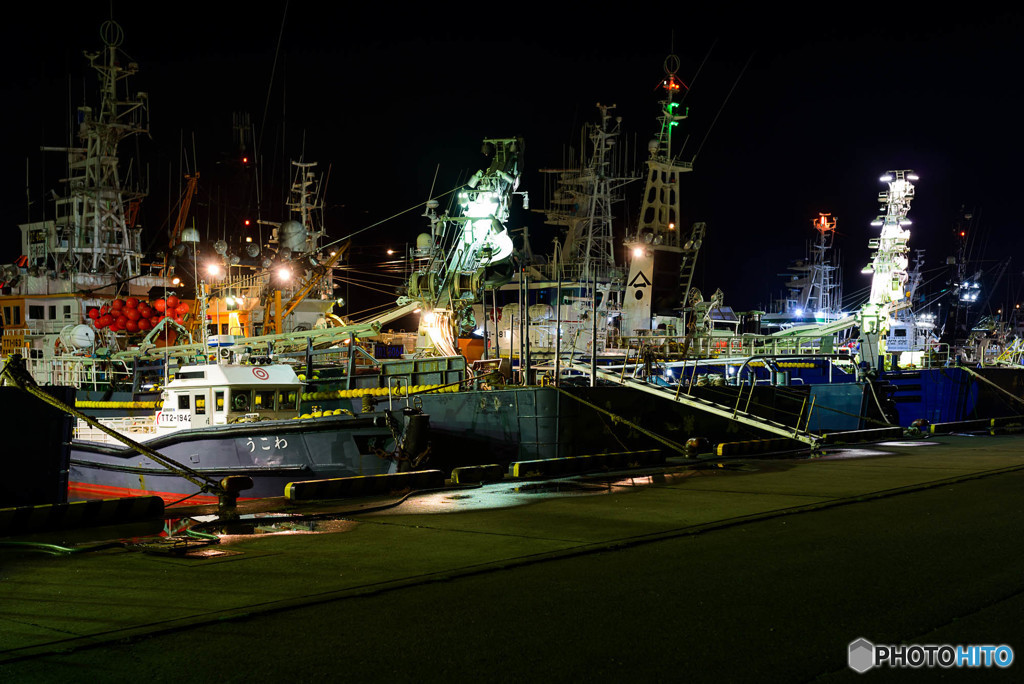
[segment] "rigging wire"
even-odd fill
[[[391,216],[366,226],[351,233],[344,237],[327,244],[322,247],[326,248],[352,238],[359,234],[388,222],[415,210],[426,206],[427,202],[420,202]],[[465,185],[460,185],[452,189],[435,197],[429,199],[439,199],[448,195],[451,195],[465,187]]]
[[[711,132],[739,82],[752,61],[755,54],[752,52],[746,63],[734,82],[730,90],[714,118],[691,161],[691,164],[695,162],[709,137]]]

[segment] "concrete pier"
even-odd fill
[[[682,460],[626,475],[582,476],[542,484],[505,482],[396,499],[352,502],[342,520],[324,520],[317,531],[229,536],[194,557],[152,555],[116,547],[58,558],[11,547],[0,549],[0,679],[7,681],[242,681],[287,675],[291,680],[624,681],[853,680],[857,675],[847,667],[847,646],[859,637],[878,644],[1007,644],[1024,659],[1024,474],[1024,436],[953,435],[827,450],[821,458],[704,460],[695,468]]]

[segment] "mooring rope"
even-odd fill
[[[11,356],[9,361],[0,373],[0,383],[13,385],[63,412],[71,415],[122,443],[138,453],[152,458],[155,462],[199,487],[203,492],[222,493],[222,488],[219,483],[194,470],[158,453],[158,452],[119,433],[50,395],[40,388],[26,369],[24,360],[20,355],[16,354]]]
[[[590,408],[607,415],[612,419],[613,423],[622,423],[667,446],[678,453],[687,454],[686,446],[674,441],[660,435],[633,422],[619,415],[585,400],[557,386],[552,386],[561,394],[567,396]]]

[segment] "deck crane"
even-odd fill
[[[192,175],[186,175],[187,184],[180,201],[180,209],[175,224],[170,230],[169,241],[169,251],[164,260],[163,274],[167,275],[171,267],[171,257],[179,246],[188,216],[191,202],[197,191],[199,176],[198,172]]]
[[[455,214],[437,214],[438,201],[431,200],[424,215],[431,223],[431,233],[422,235],[417,240],[418,249],[415,255],[424,258],[424,266],[413,273],[409,281],[407,294],[398,300],[399,305],[418,304],[421,310],[417,349],[426,354],[456,355],[455,337],[457,328],[468,329],[475,327],[471,306],[482,299],[483,289],[496,287],[511,280],[513,244],[506,227],[511,196],[517,193],[520,180],[523,146],[521,137],[483,140],[483,152],[490,160],[489,166],[476,172],[457,192]]]

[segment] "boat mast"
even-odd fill
[[[637,240],[661,246],[678,248],[681,244],[679,227],[680,213],[680,176],[693,170],[692,163],[679,161],[673,157],[673,132],[680,122],[688,117],[688,109],[681,109],[681,103],[674,101],[686,86],[676,75],[679,65],[679,58],[673,54],[666,58],[664,67],[666,74],[661,85],[665,98],[660,102],[659,133],[648,144],[649,158],[647,162],[648,174],[637,230]]]
[[[630,264],[623,310],[622,333],[629,336],[634,330],[654,329],[656,316],[674,317],[680,304],[688,301],[696,255],[703,240],[705,227],[703,223],[695,224],[685,239],[681,237],[680,182],[682,174],[692,171],[692,163],[679,161],[673,150],[673,133],[679,122],[687,118],[687,111],[675,100],[686,86],[676,75],[679,65],[679,58],[672,54],[664,61],[665,76],[661,84],[664,96],[660,103],[658,135],[648,144],[647,178],[636,232],[626,243]],[[678,279],[671,283],[656,282],[655,274],[672,272],[671,261],[678,262]]]
[[[77,121],[80,147],[60,148],[68,155],[67,193],[56,201],[56,212],[53,261],[49,266],[59,274],[66,273],[73,279],[79,274],[94,274],[112,276],[121,281],[137,277],[141,272],[141,227],[137,224],[138,206],[147,193],[140,189],[127,189],[122,186],[118,165],[118,151],[121,142],[131,136],[148,133],[148,98],[146,93],[130,93],[126,81],[138,72],[138,64],[125,58],[119,49],[125,36],[117,22],[108,19],[100,28],[105,48],[99,52],[84,52],[100,81],[100,105],[97,112],[88,106],[79,106]]]
[[[829,213],[819,213],[819,217],[811,222],[818,234],[817,244],[812,245],[811,275],[806,300],[801,304],[804,309],[816,315],[823,314],[826,322],[834,320],[838,312],[839,302],[836,293],[837,286],[833,274],[837,268],[828,256],[833,244],[833,240],[837,222]]]
[[[622,200],[618,189],[636,179],[617,175],[614,153],[621,129],[621,116],[613,118],[610,113],[616,106],[597,103],[601,123],[586,123],[586,134],[591,144],[591,152],[581,168],[559,169],[541,169],[545,172],[559,174],[557,190],[549,208],[544,210],[547,225],[567,226],[566,237],[555,266],[566,280],[588,283],[595,277],[601,282],[608,282],[616,268],[615,262],[612,205]]]
[[[887,171],[879,180],[888,184],[888,190],[879,193],[878,201],[885,206],[885,214],[877,217],[870,225],[881,227],[880,237],[869,239],[869,248],[875,250],[871,262],[861,272],[873,275],[869,299],[862,307],[858,315],[861,338],[861,361],[867,363],[870,369],[878,370],[880,356],[879,339],[886,334],[896,303],[905,298],[905,288],[908,278],[908,259],[910,232],[903,227],[912,223],[907,217],[914,194],[913,182],[919,178],[912,170]]]

